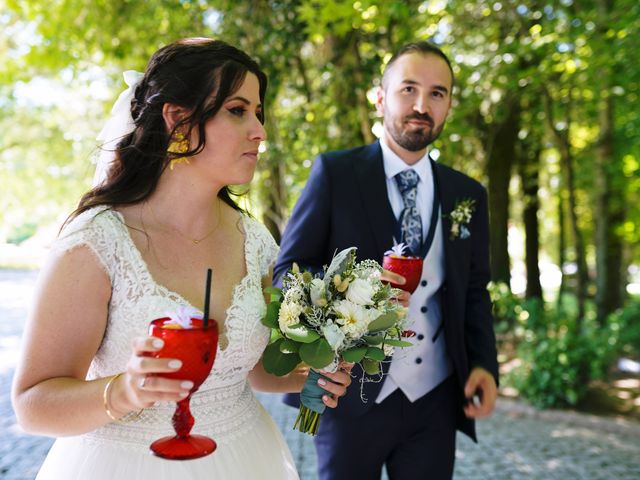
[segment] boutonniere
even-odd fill
[[[471,234],[468,227],[475,209],[475,199],[466,198],[457,202],[454,208],[449,215],[450,220],[451,218],[450,240],[454,240],[457,238],[464,239],[468,238]]]

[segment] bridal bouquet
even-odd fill
[[[315,277],[308,271],[301,272],[296,263],[283,279],[283,289],[271,287],[265,291],[272,296],[262,323],[272,329],[271,341],[263,355],[263,364],[267,372],[280,376],[290,373],[302,362],[315,369],[336,370],[341,361],[359,363],[367,374],[374,375],[381,373],[380,362],[393,354],[394,347],[408,347],[412,343],[401,340],[407,310],[392,298],[398,291],[380,280],[381,266],[373,260],[365,260],[359,263],[355,262],[355,246],[344,250],[335,255],[330,265],[324,269],[322,277]],[[325,407],[321,400],[324,391],[316,385],[320,374],[312,369],[301,393],[301,406],[294,428],[313,435],[317,432],[320,417]]]

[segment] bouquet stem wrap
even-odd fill
[[[298,415],[294,425],[294,429],[312,435],[316,435],[319,425],[320,417],[325,410],[326,406],[322,401],[322,398],[327,392],[318,385],[318,379],[324,376],[314,370],[310,370],[306,381],[300,394],[300,399],[301,403]]]

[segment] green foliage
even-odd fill
[[[368,348],[367,346],[359,346],[346,350],[343,354],[343,358],[346,362],[357,363],[361,361],[364,357],[367,352]]]
[[[383,344],[388,345],[394,347],[408,347],[414,345],[410,342],[404,341],[403,340],[389,339],[385,339]]]
[[[531,304],[523,307],[524,314],[520,315],[518,328],[520,333],[517,349],[518,366],[507,375],[505,382],[515,387],[521,394],[538,407],[571,406],[579,402],[586,392],[590,382],[603,377],[607,370],[623,351],[622,328],[640,308],[637,304],[630,304],[629,309],[609,317],[604,328],[592,318],[582,322],[580,331],[576,325],[575,316],[567,315],[566,311],[540,308],[539,304]],[[640,340],[640,329],[636,327],[628,338],[631,342]]]
[[[363,369],[368,375],[373,376],[380,374],[380,362],[369,358],[364,358],[361,363]]]
[[[640,359],[640,298],[635,297],[627,302],[624,308],[610,315],[608,319],[607,328],[612,333],[608,341],[612,350],[616,351],[616,354],[628,356],[632,358]]]
[[[522,301],[514,294],[506,283],[502,282],[489,282],[488,289],[492,303],[494,322],[494,326],[496,333],[503,333],[512,330],[517,323],[519,317],[522,312]]]
[[[365,358],[373,360],[382,361],[385,359],[385,355],[383,350],[381,348],[375,347],[369,347],[365,355]]]
[[[294,370],[301,361],[300,357],[297,353],[285,354],[281,350],[281,346],[285,339],[279,339],[267,346],[263,354],[262,360],[264,369],[269,373],[279,376],[282,376],[287,374]]]
[[[273,300],[267,305],[267,312],[265,316],[262,320],[262,324],[268,327],[273,329],[278,327],[278,316],[281,303],[279,301],[271,299]]]
[[[7,243],[18,244],[29,238],[35,234],[38,228],[37,224],[33,223],[24,223],[18,227],[13,230],[9,235],[7,239]]]
[[[283,353],[288,354],[298,353],[300,349],[301,344],[298,342],[292,340],[286,339],[285,340],[281,342],[279,346],[279,350]]]
[[[315,331],[304,325],[299,323],[295,325],[288,327],[285,335],[292,340],[305,344],[309,344],[317,341],[321,336]]]
[[[397,314],[394,312],[390,312],[380,316],[369,324],[369,332],[375,332],[382,331],[386,330],[390,328],[397,322],[398,318]]]
[[[319,338],[311,343],[304,343],[300,346],[299,353],[301,358],[305,363],[314,368],[323,368],[330,364],[334,357],[334,352],[325,338]]]

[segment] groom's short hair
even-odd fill
[[[454,74],[450,60],[447,56],[439,47],[432,43],[425,41],[419,41],[415,42],[409,43],[402,47],[396,52],[393,55],[387,63],[384,70],[382,80],[382,86],[384,88],[387,75],[394,63],[401,57],[406,54],[417,53],[424,55],[434,55],[443,59],[448,66],[452,77],[452,85],[454,82]]]

